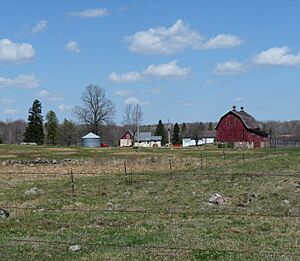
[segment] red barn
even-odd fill
[[[219,143],[226,143],[231,145],[235,147],[242,147],[255,148],[264,147],[268,146],[269,142],[268,138],[268,134],[261,130],[257,122],[254,117],[245,112],[242,106],[240,111],[236,111],[236,106],[233,106],[233,109],[221,117],[216,127],[216,141]]]

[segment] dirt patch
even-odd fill
[[[10,154],[6,154],[4,155],[0,155],[0,158],[15,158],[16,156],[17,155]]]
[[[65,152],[63,151],[68,152],[72,152],[70,151],[75,152],[76,152],[76,149],[68,148],[49,148],[46,150],[50,151],[54,151]]]

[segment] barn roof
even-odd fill
[[[160,136],[152,136],[151,132],[140,132],[138,138],[136,134],[135,140],[144,141],[161,141],[162,139],[162,137]]]
[[[232,114],[239,118],[242,122],[246,128],[248,130],[253,133],[257,134],[261,136],[267,137],[268,135],[267,133],[261,130],[260,131],[260,127],[255,118],[246,112],[244,111],[243,107],[241,107],[241,111],[236,111],[235,106],[234,106],[233,110],[229,111],[229,112],[222,116],[217,125],[215,129],[217,129],[218,126],[222,119],[226,117],[228,114]]]
[[[250,129],[260,129],[260,128],[255,118],[253,117],[249,114],[244,111],[231,111],[232,113],[237,115],[244,123],[247,128]]]

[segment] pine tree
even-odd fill
[[[158,136],[162,136],[162,144],[163,146],[168,143],[167,138],[167,132],[164,125],[160,119],[156,128],[155,135]]]
[[[173,130],[173,134],[172,141],[173,144],[181,144],[180,133],[180,128],[178,124],[179,123],[175,123]]]
[[[211,131],[213,130],[213,126],[212,122],[209,122],[208,130]]]
[[[44,139],[43,122],[42,110],[42,106],[39,100],[35,100],[32,106],[29,110],[28,121],[25,133],[24,134],[24,141],[27,142],[34,142],[40,145],[43,144]]]
[[[185,138],[186,133],[187,129],[187,127],[185,123],[183,122],[181,127],[180,136],[181,142],[183,138]]]
[[[3,142],[2,138],[1,137],[0,135],[0,144],[4,143]]]
[[[57,142],[57,137],[58,121],[57,117],[54,111],[50,110],[46,115],[46,121],[45,125],[46,133],[46,140],[48,144],[50,144],[55,145]]]

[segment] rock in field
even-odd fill
[[[6,210],[2,208],[0,208],[0,218],[1,218],[5,219],[9,217],[10,213]]]
[[[209,198],[209,203],[212,203],[218,205],[222,205],[226,203],[226,201],[224,197],[217,193],[213,195]]]
[[[26,196],[39,194],[44,193],[44,191],[40,189],[37,188],[37,187],[33,187],[29,189],[30,190],[25,191],[25,194]]]
[[[73,245],[69,247],[69,250],[75,252],[79,251],[80,249],[81,251],[81,246],[79,245]]]

